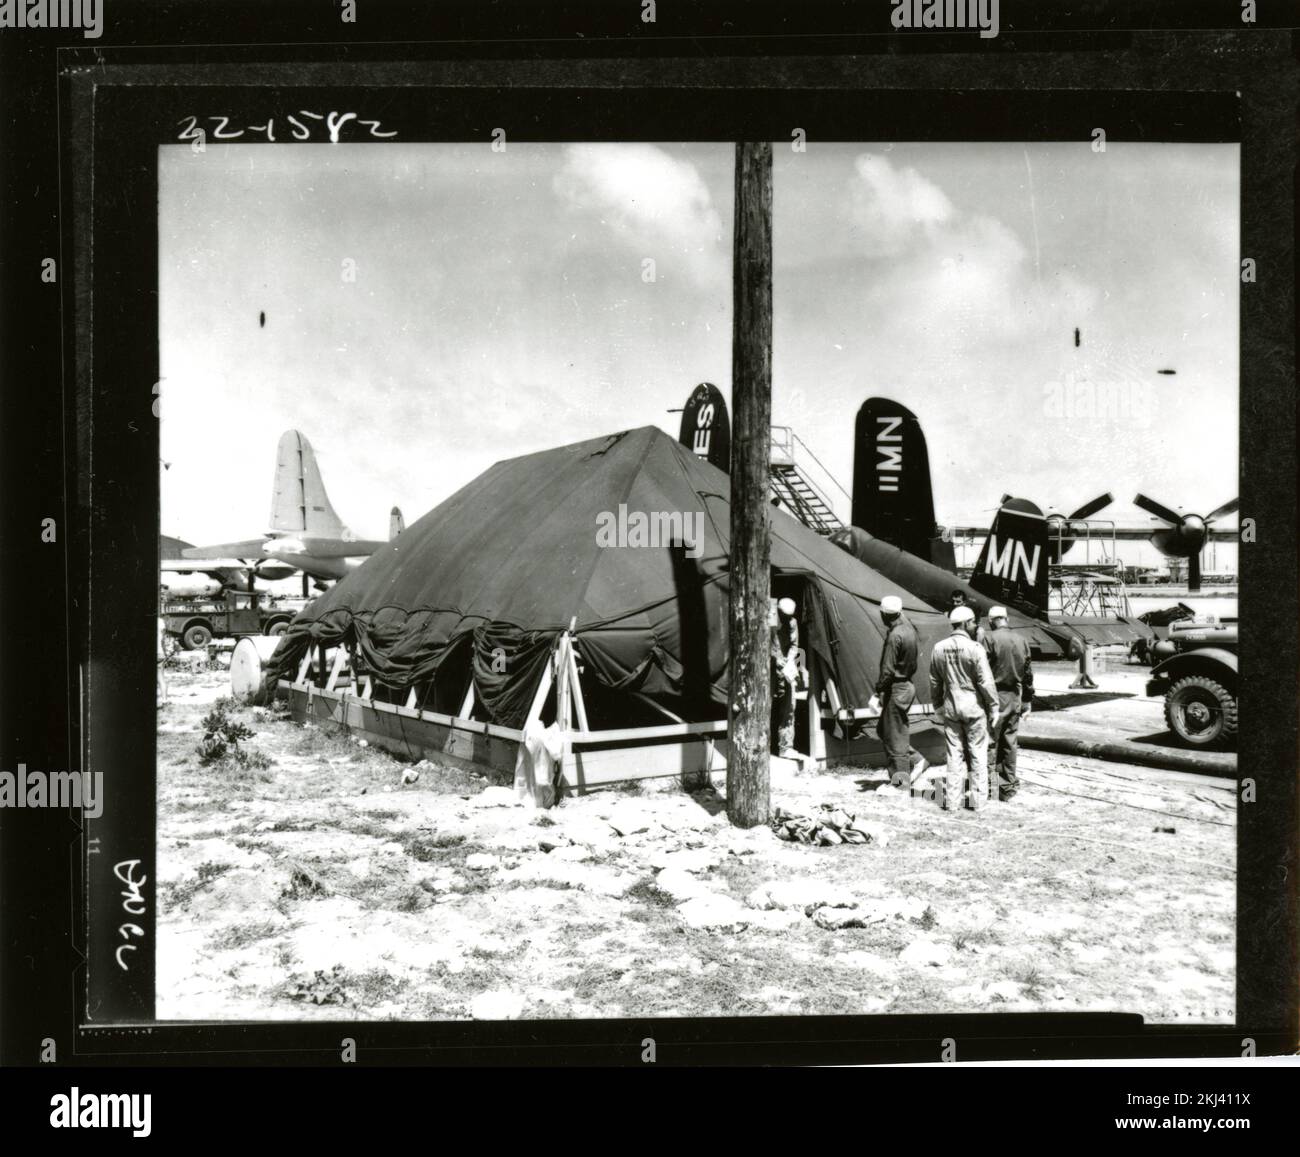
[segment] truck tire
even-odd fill
[[[186,650],[196,650],[206,647],[213,637],[210,629],[206,624],[196,623],[187,626],[182,636],[182,643]]]
[[[285,633],[288,628],[290,621],[289,619],[279,619],[271,622],[265,629],[265,635],[269,637],[277,637]]]
[[[1235,742],[1237,731],[1237,698],[1221,684],[1209,676],[1187,676],[1173,684],[1166,697],[1165,714],[1167,725],[1184,743],[1195,747],[1225,746]]]

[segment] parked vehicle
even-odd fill
[[[161,613],[165,631],[187,650],[201,649],[215,638],[238,638],[250,635],[278,635],[284,632],[296,614],[307,605],[308,600],[272,597],[261,593],[227,590],[221,598],[170,599],[162,604]]]
[[[1199,747],[1235,747],[1237,734],[1238,662],[1238,630],[1236,622],[1211,622],[1184,620],[1170,624],[1168,638],[1153,647],[1155,662],[1146,690],[1149,697],[1164,696],[1166,723],[1184,744]]]

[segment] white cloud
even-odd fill
[[[887,314],[893,330],[930,340],[941,334],[960,349],[995,339],[1013,339],[1081,323],[1096,305],[1100,294],[1071,273],[1060,270],[1045,278],[1039,274],[1027,248],[1015,231],[993,216],[960,210],[940,187],[911,167],[897,168],[885,157],[866,153],[856,159],[850,190],[851,216],[860,250],[872,263],[867,295],[870,309]]]
[[[596,214],[602,223],[642,256],[655,259],[657,278],[671,280],[677,269],[683,269],[696,285],[711,286],[728,276],[723,224],[704,181],[693,163],[674,158],[662,148],[648,144],[577,144],[566,146],[564,166],[553,180],[554,190],[571,213]]]
[[[896,169],[886,158],[865,153],[854,162],[857,177],[852,186],[853,215],[863,248],[869,255],[883,257],[898,254],[916,242],[918,235],[924,235],[954,217],[953,205],[943,191],[912,168]]]

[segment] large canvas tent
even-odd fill
[[[274,654],[272,676],[289,677],[312,645],[345,646],[375,685],[453,713],[472,679],[475,717],[513,729],[521,726],[558,637],[567,631],[584,666],[583,683],[619,726],[618,707],[652,706],[685,720],[725,718],[728,693],[727,632],[730,506],[728,477],[656,427],[645,427],[499,462],[420,519],[297,616]],[[808,663],[834,684],[844,710],[863,709],[872,696],[884,635],[878,604],[885,595],[897,595],[923,638],[922,657],[947,626],[941,615],[787,515],[773,508],[771,561],[774,591],[797,599]],[[915,682],[922,703],[929,698],[924,658]]]

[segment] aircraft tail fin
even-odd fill
[[[1041,620],[1048,619],[1048,577],[1049,557],[1047,520],[1035,504],[1027,500],[1004,497],[1003,504],[995,516],[970,579],[970,585],[980,593],[1002,605],[1012,607]]]
[[[712,384],[705,382],[696,386],[690,395],[682,412],[679,440],[697,455],[726,473],[730,467],[730,424],[726,402],[720,390]]]
[[[278,444],[269,530],[273,532],[290,532],[309,537],[343,539],[350,533],[334,510],[328,498],[314,451],[306,437],[298,430],[288,430],[282,435]]]
[[[391,510],[389,524],[389,541],[396,539],[404,530],[406,525],[400,508],[394,506]]]
[[[917,418],[907,407],[882,397],[867,398],[857,413],[856,423],[851,524],[928,562],[950,571],[954,570],[953,544],[942,539],[936,525],[926,438]]]

